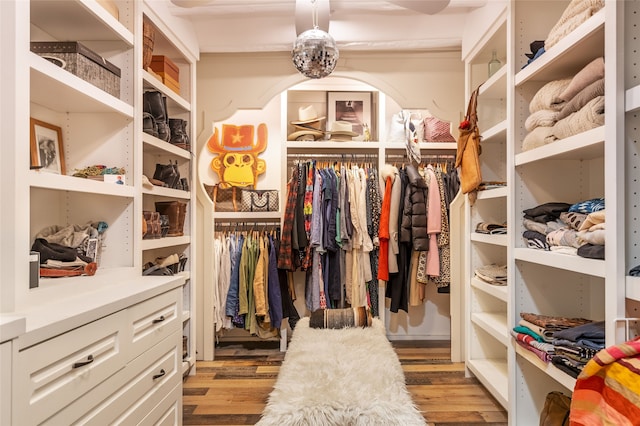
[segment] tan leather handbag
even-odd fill
[[[476,110],[478,93],[480,86],[477,87],[471,95],[469,102],[465,119],[460,123],[459,130],[459,136],[457,142],[457,150],[455,167],[459,167],[459,176],[462,192],[466,194],[475,191],[478,187],[482,180],[481,168],[479,160],[479,156],[481,152],[480,144],[481,140],[480,133],[477,124],[477,114]]]

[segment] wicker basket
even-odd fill
[[[146,70],[148,69],[152,61],[153,52],[155,37],[155,29],[151,22],[145,17],[143,20],[143,69]]]

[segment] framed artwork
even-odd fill
[[[32,118],[30,120],[30,146],[31,168],[40,170],[44,172],[66,175],[64,158],[64,154],[61,128],[57,126]]]
[[[372,96],[371,92],[327,92],[327,130],[332,129],[332,124],[336,121],[344,121],[352,123],[352,131],[358,134],[352,140],[360,141],[364,140],[365,125],[372,129],[372,115],[371,110]]]

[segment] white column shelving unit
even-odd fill
[[[510,149],[508,143],[510,133],[508,125],[510,116],[508,91],[510,58],[508,36],[507,3],[502,1],[502,7],[497,9],[485,32],[464,56],[466,81],[466,99],[470,98],[472,92],[480,85],[477,108],[482,150],[480,158],[483,181],[503,182],[504,186],[477,192],[477,198],[473,203],[467,195],[464,211],[467,232],[464,238],[463,265],[463,282],[465,305],[465,366],[489,391],[503,407],[507,408],[509,403],[510,338],[509,325],[509,302],[512,286],[510,279],[506,286],[497,286],[486,283],[474,276],[475,269],[487,264],[507,265],[510,242],[512,235],[510,227],[508,234],[492,235],[474,232],[479,222],[498,223],[508,223],[511,179],[509,161]],[[494,51],[502,66],[489,77],[488,64],[492,57]]]
[[[191,321],[194,297],[193,280],[189,273],[163,277],[142,277],[143,262],[178,246],[189,256],[189,267],[194,267],[193,238],[191,234],[194,212],[187,221],[185,236],[163,242],[142,240],[142,211],[155,198],[195,201],[195,192],[160,191],[157,196],[142,188],[142,174],[149,174],[151,162],[163,155],[181,157],[182,172],[194,183],[190,156],[146,138],[142,131],[142,89],[155,84],[142,69],[142,15],[150,15],[160,32],[157,54],[177,55],[185,78],[184,91],[170,102],[170,111],[193,123],[195,115],[190,106],[195,100],[195,65],[199,47],[182,43],[170,16],[155,14],[156,5],[142,1],[126,0],[116,2],[119,14],[113,15],[96,0],[73,0],[58,2],[34,1],[3,1],[0,5],[3,62],[1,90],[3,139],[2,182],[2,268],[0,291],[3,338],[6,324],[23,324],[11,342],[12,383],[5,389],[6,343],[3,339],[3,419],[10,414],[12,424],[28,424],[28,404],[41,415],[59,416],[61,422],[70,423],[87,414],[115,419],[126,404],[140,402],[142,408],[130,411],[134,418],[153,422],[166,415],[178,423],[181,416],[181,375],[188,368],[183,364],[181,335],[195,336],[195,321]],[[83,224],[102,220],[108,224],[97,273],[92,276],[40,278],[38,288],[29,288],[29,251],[36,234],[49,225]],[[29,51],[32,41],[78,41],[121,69],[120,94],[112,95]],[[30,396],[29,355],[38,347],[50,347],[41,369],[47,372],[95,352],[97,362],[83,370],[96,372],[71,394],[49,385],[46,409]],[[55,174],[29,168],[30,116],[61,128],[66,174]],[[119,330],[111,336],[119,356],[109,357],[94,346],[69,354],[68,340],[78,345],[89,344],[91,324],[98,322],[118,324]],[[126,183],[122,185],[73,177],[74,170],[98,164],[126,169]],[[134,395],[119,385],[143,379],[149,371],[158,372],[161,362],[166,374],[145,392]],[[85,376],[70,369],[61,380],[73,387]],[[147,326],[150,337],[127,341]],[[195,362],[194,343],[188,362]],[[116,393],[110,404],[98,406]],[[87,339],[72,337],[89,332]]]
[[[509,125],[513,133],[510,161],[515,171],[510,187],[512,216],[509,224],[512,253],[509,265],[512,290],[509,324],[512,328],[519,321],[521,311],[547,315],[586,318],[605,321],[606,344],[611,345],[621,341],[624,327],[616,320],[625,316],[624,257],[625,213],[625,179],[623,129],[624,113],[622,16],[626,2],[607,1],[604,7],[526,67],[524,53],[529,52],[529,43],[535,40],[544,40],[568,5],[569,1],[549,1],[545,2],[511,1],[509,14],[512,63],[509,72],[514,78],[509,90],[513,99],[513,118]],[[521,146],[526,133],[524,123],[529,114],[529,103],[537,91],[549,81],[571,77],[598,56],[605,56],[605,125],[525,152]],[[548,202],[563,202],[572,203],[602,196],[606,201],[606,260],[596,260],[527,248],[520,236],[524,230],[522,219],[523,210]],[[571,396],[576,380],[552,365],[544,362],[514,343],[516,356],[512,372],[509,410],[510,424],[523,424],[539,417],[547,394],[555,389]]]

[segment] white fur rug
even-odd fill
[[[365,328],[323,329],[313,329],[309,327],[309,317],[300,320],[297,324],[277,379],[261,418],[257,425],[262,426],[274,425],[281,426],[317,426],[332,425],[349,426],[391,425],[406,426],[427,424],[414,404],[406,388],[404,375],[398,357],[386,337],[384,327],[379,319],[375,318],[371,327]]]

